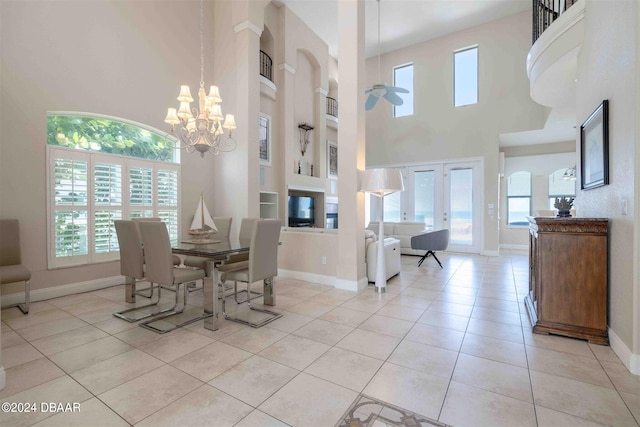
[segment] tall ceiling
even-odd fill
[[[384,53],[492,21],[496,19],[527,10],[531,10],[531,0],[380,0],[380,52]],[[273,0],[278,5],[285,5],[313,30],[329,47],[329,54],[337,59],[338,54],[338,0]],[[378,0],[365,0],[365,44],[367,57],[375,56],[378,52],[377,37],[378,19],[377,10]]]

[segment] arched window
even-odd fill
[[[166,139],[162,133],[146,126],[111,117],[73,113],[52,113],[48,115],[47,160],[48,231],[49,235],[48,264],[50,268],[87,264],[118,259],[119,249],[114,224],[114,220],[141,217],[160,217],[167,224],[173,243],[178,241],[180,179],[179,150],[174,149],[174,141]]]
[[[509,175],[507,182],[507,224],[510,226],[528,226],[527,216],[531,214],[531,173],[524,171],[519,171]]]
[[[573,173],[566,173],[568,169],[564,168],[555,171],[549,175],[548,182],[549,209],[555,209],[554,205],[556,197],[575,197],[575,169]]]

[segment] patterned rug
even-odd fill
[[[451,426],[429,418],[364,395],[361,395],[351,406],[342,418],[336,425],[336,427],[382,427],[386,426],[401,427],[417,427],[426,426],[451,427]]]

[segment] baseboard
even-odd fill
[[[497,257],[499,256],[499,250],[484,250],[482,254],[482,255],[486,256],[490,256]]]
[[[287,278],[306,281],[316,283],[332,286],[339,289],[354,291],[360,291],[368,286],[367,278],[365,277],[357,281],[338,279],[334,276],[323,275],[292,270],[278,269],[278,277],[283,278]]]
[[[57,286],[41,289],[31,290],[30,295],[30,302],[36,302],[74,294],[92,291],[123,284],[125,280],[123,275],[115,276]],[[2,307],[14,306],[24,302],[24,292],[2,295]]]
[[[609,340],[611,349],[613,350],[623,363],[630,372],[635,375],[640,375],[640,355],[633,353],[611,328],[608,328]]]
[[[0,366],[0,390],[2,390],[5,388],[6,384],[6,374],[3,366]]]
[[[528,251],[529,247],[528,245],[510,244],[500,244],[500,249],[520,250]]]
[[[282,269],[278,269],[278,278],[287,278],[306,281],[311,282],[333,286],[335,285],[336,280],[335,276],[322,275],[318,274],[299,271]]]
[[[369,283],[367,277],[365,277],[357,281],[341,279],[335,279],[335,288],[338,289],[352,291],[357,292],[364,289],[368,287]]]

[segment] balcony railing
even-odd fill
[[[273,82],[272,73],[273,69],[271,57],[266,53],[260,49],[260,74],[269,80]]]
[[[532,45],[540,36],[555,20],[578,0],[533,0],[533,8]]]
[[[338,118],[338,102],[336,99],[329,97],[326,98],[327,103],[327,107],[326,114],[330,115],[334,117]]]

